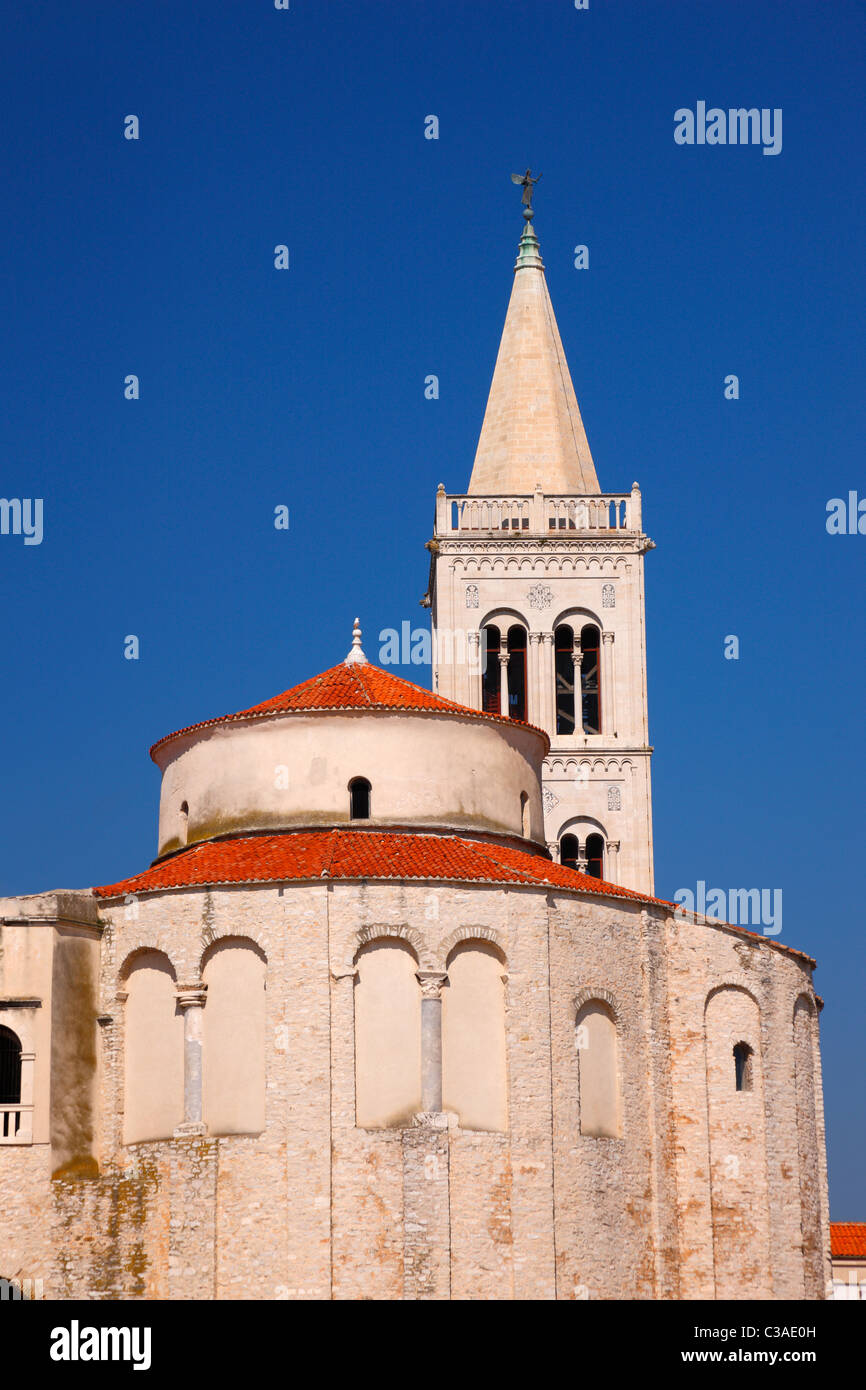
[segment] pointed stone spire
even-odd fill
[[[514,281],[469,487],[470,495],[528,494],[539,479],[545,493],[599,493],[599,485],[547,288],[538,240],[532,225],[532,208],[524,209],[526,224],[519,245]]]
[[[357,616],[354,621],[352,646],[343,663],[348,666],[368,664],[368,660],[362,649],[361,642],[362,633]]]

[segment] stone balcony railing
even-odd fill
[[[32,1139],[33,1105],[16,1105],[0,1104],[0,1145],[21,1144],[30,1144]]]
[[[590,535],[613,531],[640,534],[642,527],[640,490],[635,482],[630,493],[573,495],[545,494],[540,489],[531,494],[486,497],[469,494],[448,495],[441,484],[436,497],[436,536],[517,533],[529,536],[549,536],[561,532],[577,532]]]

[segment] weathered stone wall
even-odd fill
[[[149,1298],[525,1299],[821,1296],[829,1275],[817,1022],[807,961],[723,927],[684,922],[637,903],[491,885],[323,883],[184,890],[104,906],[97,1032],[95,1153],[100,1176],[75,1171],[54,1179],[48,1145],[0,1148],[0,1275],[43,1278],[46,1297]],[[414,950],[422,974],[442,973],[460,940],[479,940],[497,952],[506,981],[507,1133],[464,1130],[455,1115],[420,1115],[408,1129],[366,1130],[356,1128],[354,1011],[357,951],[367,942],[390,934]],[[214,1138],[200,1133],[123,1147],[124,968],[141,949],[164,951],[182,985],[195,984],[209,946],[230,936],[252,939],[266,958],[266,1127],[262,1134]],[[586,1000],[601,999],[616,1019],[621,1134],[615,1138],[582,1134],[576,1019]],[[733,1032],[755,1038],[758,1085],[746,1095],[733,1091]]]

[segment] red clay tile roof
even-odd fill
[[[834,1258],[866,1259],[866,1223],[830,1223],[831,1253]]]
[[[93,889],[98,897],[107,898],[185,886],[330,879],[417,879],[550,886],[641,901],[658,901],[644,895],[579,873],[535,853],[478,840],[465,839],[455,836],[338,829],[248,836],[198,843],[122,882]]]
[[[585,875],[528,850],[451,835],[420,834],[341,828],[337,829],[248,835],[199,843],[177,853],[124,881],[92,889],[97,898],[108,899],[147,892],[195,886],[321,880],[403,880],[477,882],[545,887],[656,904],[678,912],[675,904]],[[733,931],[815,965],[815,961],[803,952],[730,923],[709,923]]]
[[[158,740],[150,750],[151,757],[165,743],[179,735],[227,722],[293,712],[337,710],[419,710],[518,725],[533,729],[548,741],[546,734],[525,723],[465,707],[370,664],[341,664],[255,706],[235,714],[213,718],[181,729]]]

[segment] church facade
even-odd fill
[[[641,491],[601,492],[550,301],[529,206],[502,341],[467,494],[437,493],[428,596],[434,641],[433,691],[419,688],[368,662],[357,620],[348,656],[328,671],[247,710],[180,729],[150,750],[162,776],[156,860],[139,874],[108,886],[0,899],[0,1276],[54,1299],[820,1299],[830,1288],[829,1221],[814,960],[774,940],[685,912],[654,896],[646,681]]]

